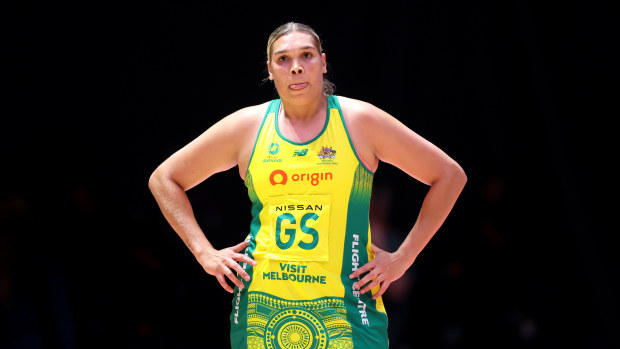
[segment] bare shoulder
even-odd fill
[[[372,104],[367,102],[351,98],[343,97],[338,96],[347,126],[357,131],[362,132],[371,139],[383,136],[388,136],[393,132],[397,130],[403,130],[408,129],[405,125],[387,112]]]
[[[347,124],[348,128],[353,128],[353,132],[359,131],[362,132],[372,132],[377,130],[377,127],[382,127],[386,122],[394,118],[383,110],[368,102],[347,97],[338,96],[345,120]]]
[[[439,148],[412,130],[402,122],[393,116],[369,103],[348,98],[339,98],[347,126],[350,131],[355,147],[369,163],[373,161],[378,164],[379,160],[394,165],[415,178],[426,184],[434,183],[444,172],[459,169],[458,164]]]
[[[243,152],[244,148],[248,146],[248,139],[254,139],[259,129],[268,105],[268,102],[262,104],[246,107],[238,110],[226,116],[218,121],[204,132],[199,139],[209,139],[216,140],[220,142],[225,142],[229,146],[233,148],[235,153]]]
[[[344,114],[352,119],[367,118],[371,118],[381,110],[370,103],[363,101],[347,97],[338,96],[338,100],[340,104]]]
[[[268,103],[242,108],[219,120],[191,142],[176,152],[160,165],[157,171],[171,177],[186,190],[194,186],[215,173],[227,170],[236,165],[242,167],[247,166],[253,145],[267,107]]]
[[[225,117],[219,121],[223,126],[232,128],[235,132],[239,133],[252,132],[255,128],[257,132],[268,106],[269,102],[266,102],[261,104],[247,107],[240,109]]]
[[[380,109],[367,102],[347,97],[338,96],[339,101],[347,128],[355,149],[358,154],[364,163],[370,170],[374,172],[378,166],[379,160],[376,153],[376,149],[374,138],[382,124],[381,119],[389,116]]]
[[[241,178],[245,178],[247,167],[249,163],[256,138],[258,134],[268,107],[269,101],[261,104],[247,107],[239,110],[223,119],[222,122],[227,123],[228,134],[226,137],[229,142],[234,142],[236,151],[236,161]]]

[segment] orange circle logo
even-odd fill
[[[285,185],[288,179],[287,173],[282,170],[277,169],[279,170],[274,170],[270,175],[269,179],[271,184],[273,185],[280,184]],[[279,181],[275,180],[277,175],[280,175]]]

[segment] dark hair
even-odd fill
[[[273,31],[269,37],[267,45],[267,60],[270,61],[271,60],[272,50],[273,43],[279,38],[284,35],[294,32],[304,32],[311,35],[314,40],[315,47],[320,54],[323,53],[321,41],[318,35],[310,26],[300,23],[293,22],[289,22],[280,26]],[[323,74],[323,89],[324,93],[330,95],[334,94],[335,89],[335,85],[328,80]]]

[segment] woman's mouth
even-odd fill
[[[290,88],[294,90],[300,90],[306,87],[309,84],[306,82],[302,82],[304,83],[298,83],[289,85],[289,89]]]

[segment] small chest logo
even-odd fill
[[[301,157],[307,155],[308,150],[307,148],[305,149],[298,149],[294,151],[293,156],[294,157]]]
[[[263,162],[282,162],[282,160],[279,155],[277,155],[279,151],[279,144],[277,143],[271,143],[268,149],[267,148],[268,153],[267,157],[263,159]]]
[[[276,155],[279,151],[279,144],[275,143],[271,143],[270,147],[269,147],[268,151],[270,155]]]
[[[332,149],[331,147],[327,147],[323,146],[320,151],[319,150],[318,157],[321,159],[335,159],[336,155],[336,150]]]

